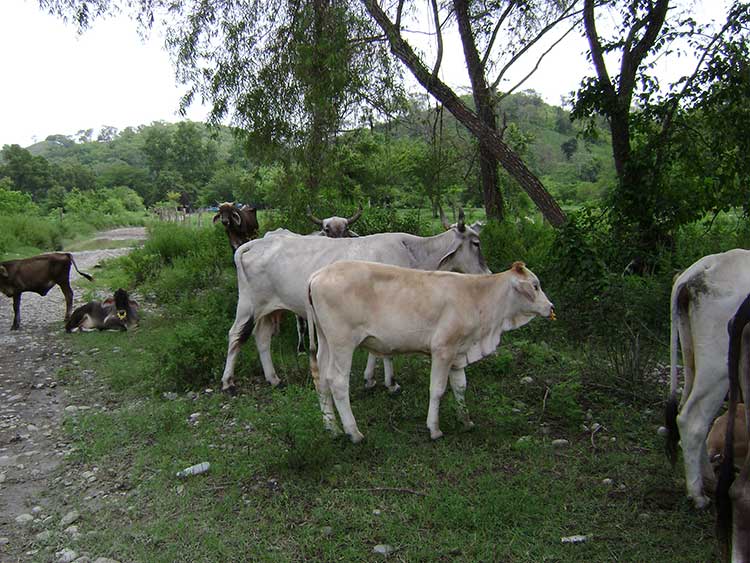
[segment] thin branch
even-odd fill
[[[510,67],[540,40],[543,36],[560,23],[572,17],[580,15],[581,10],[570,13],[565,13],[560,17],[543,28],[532,41],[529,42],[521,49],[507,62],[499,72],[496,79],[491,86],[492,89],[496,89],[498,85]],[[525,80],[535,72],[544,56],[550,52],[556,45],[574,29],[580,24],[581,20],[577,18],[572,27],[547,50],[542,55],[539,59],[535,68],[524,80]],[[568,9],[572,8],[572,4]]]
[[[577,27],[579,22],[577,22],[545,51],[541,54],[532,70],[523,78],[511,88],[498,97],[499,101],[508,96],[517,89],[537,71],[544,57],[548,54],[572,31]],[[492,86],[493,90],[495,90],[500,79],[499,75],[497,81]]]
[[[431,4],[433,12],[433,19],[436,30],[437,50],[436,59],[432,74],[433,79],[437,78],[441,64],[443,55],[443,40],[439,16],[438,9],[437,0],[431,0]]]
[[[427,493],[406,488],[388,487],[373,487],[369,488],[339,488],[333,489],[333,491],[340,492],[346,492],[350,491],[355,492],[395,492],[416,495],[426,497]]]
[[[492,50],[495,41],[501,27],[507,17],[515,5],[515,1],[511,1],[506,9],[500,17],[497,22],[492,32],[491,37],[484,55],[482,59],[482,67],[485,68],[488,59]]]

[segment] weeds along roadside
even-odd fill
[[[357,356],[352,377],[353,405],[367,438],[362,448],[325,434],[304,358],[294,354],[296,334],[290,317],[273,345],[274,361],[288,386],[284,391],[271,390],[263,379],[252,342],[244,348],[236,372],[244,393],[233,400],[205,390],[218,388],[226,350],[226,334],[235,314],[236,282],[229,246],[221,229],[158,224],[144,247],[108,267],[98,277],[104,285],[136,288],[157,311],[145,315],[140,330],[131,333],[71,335],[83,358],[111,388],[114,405],[106,412],[81,413],[65,423],[77,449],[70,460],[83,471],[94,466],[107,468],[113,494],[87,523],[93,533],[83,540],[128,560],[217,560],[367,559],[376,543],[392,544],[407,560],[446,557],[461,560],[612,560],[716,559],[708,519],[692,513],[664,459],[654,430],[659,420],[660,387],[643,374],[633,380],[631,392],[617,380],[614,361],[596,352],[596,338],[574,340],[568,335],[571,319],[554,324],[540,320],[505,336],[499,354],[469,368],[467,401],[478,429],[462,434],[451,396],[444,397],[441,420],[447,438],[433,445],[422,431],[426,414],[428,361],[419,357],[397,358],[396,370],[404,391],[394,398],[381,390],[365,394],[361,380],[365,357]],[[500,245],[497,239],[510,236],[507,225],[483,232],[483,247],[494,271],[510,258],[492,249],[503,247],[508,255],[522,252],[552,299],[560,303],[544,263],[546,250],[532,232]],[[213,464],[207,476],[182,482],[173,477],[176,471],[201,460]],[[560,544],[560,536],[586,532],[602,539],[570,549]],[[643,288],[616,284],[613,276],[609,294],[622,298]],[[558,451],[551,445],[554,438],[567,438],[570,447]],[[593,422],[605,427],[592,434]],[[619,308],[608,314],[616,320]]]

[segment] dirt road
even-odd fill
[[[66,349],[63,334],[64,298],[59,288],[54,287],[45,298],[32,293],[24,293],[22,297],[20,330],[11,332],[12,301],[4,296],[0,297],[0,561],[24,561],[33,559],[34,545],[40,542],[39,534],[52,527],[59,528],[61,523],[53,519],[54,508],[46,505],[45,490],[65,485],[52,479],[68,448],[60,427],[66,407],[70,410],[80,407],[68,405],[69,397],[64,384],[57,379],[60,368],[73,368],[78,364],[70,350]],[[94,267],[103,261],[130,252],[129,248],[73,252],[78,269],[96,275]],[[116,241],[142,239],[146,237],[144,228],[122,228],[98,234],[97,239]],[[71,282],[75,293],[74,308],[82,303],[82,290],[90,283],[71,269]]]

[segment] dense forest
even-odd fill
[[[97,192],[106,200],[116,193],[129,211],[174,202],[189,208],[209,207],[223,201],[242,201],[262,208],[283,206],[305,189],[298,168],[289,160],[260,151],[235,136],[227,126],[208,127],[200,123],[182,122],[174,124],[154,123],[118,131],[107,126],[96,134],[90,128],[73,135],[49,135],[45,140],[25,148],[14,145],[3,147],[0,169],[2,200],[23,202],[23,193],[44,211],[74,209],[81,194]],[[403,117],[367,128],[359,128],[340,136],[336,141],[332,166],[318,195],[322,200],[363,201],[375,206],[390,205],[401,208],[449,206],[461,205],[475,207],[482,205],[475,145],[452,116],[415,99]],[[504,135],[559,200],[569,205],[598,200],[614,176],[608,134],[600,127],[592,141],[583,140],[580,130],[575,130],[568,111],[547,105],[534,91],[511,95],[502,105],[502,119],[508,124]],[[507,198],[529,214],[530,205],[507,177],[500,181]]]

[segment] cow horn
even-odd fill
[[[350,226],[356,222],[361,216],[363,211],[362,206],[363,205],[359,204],[359,208],[357,212],[351,217],[347,219],[348,225]]]
[[[323,221],[313,215],[310,207],[308,204],[307,211],[308,216],[312,222],[320,226],[324,225],[323,224]]]
[[[442,224],[445,230],[449,230],[450,229],[450,225],[447,220],[443,211],[442,206],[439,206],[439,210],[440,218]]]
[[[464,232],[466,228],[465,225],[465,216],[462,207],[459,207],[459,211],[458,218],[457,228],[459,232]]]

